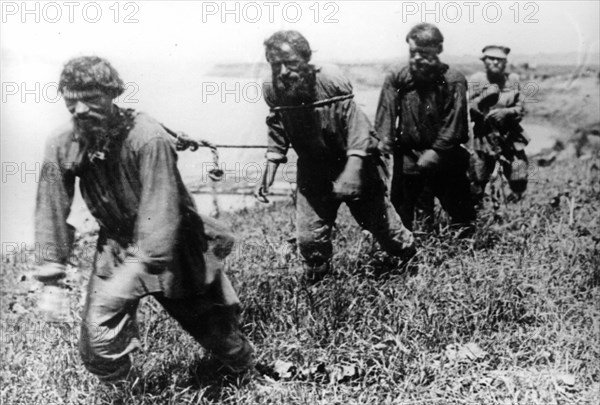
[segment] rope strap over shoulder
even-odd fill
[[[332,104],[336,102],[342,101],[354,98],[354,94],[348,94],[346,95],[338,96],[322,100],[319,100],[315,102],[311,103],[294,106],[281,106],[273,107],[269,110],[272,112],[288,111],[295,110],[309,109],[326,105]]]

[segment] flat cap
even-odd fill
[[[482,55],[481,60],[485,59],[486,57],[490,57],[502,59],[506,59],[508,54],[510,53],[510,48],[504,46],[494,45],[487,45],[482,50]]]

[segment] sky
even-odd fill
[[[584,53],[588,51],[598,51],[600,34],[598,20],[600,10],[598,1],[502,1],[496,2],[454,1],[383,1],[221,2],[180,1],[90,2],[73,2],[77,6],[64,6],[69,2],[31,2],[24,6],[22,2],[2,1],[1,48],[11,54],[42,56],[50,60],[63,60],[76,54],[97,53],[121,61],[177,61],[196,60],[207,64],[219,62],[254,62],[263,60],[262,40],[277,29],[297,29],[307,37],[319,58],[338,61],[383,60],[405,52],[404,37],[412,24],[423,21],[437,24],[446,37],[445,52],[452,55],[476,54],[487,43],[502,43],[510,46],[515,54],[552,53]]]
[[[2,240],[30,240],[36,185],[36,168],[42,158],[43,144],[53,129],[69,118],[63,102],[56,98],[56,83],[64,62],[74,56],[96,54],[109,60],[135,92],[136,103],[130,106],[146,112],[177,129],[201,135],[213,141],[260,143],[264,136],[265,103],[222,103],[215,98],[204,101],[202,92],[206,73],[216,63],[264,63],[263,40],[278,29],[297,29],[305,35],[314,49],[314,62],[353,62],[386,61],[404,58],[408,52],[404,37],[411,26],[422,21],[437,24],[445,36],[444,53],[451,56],[471,55],[475,61],[484,45],[502,44],[512,48],[511,56],[535,59],[536,54],[565,53],[564,63],[582,64],[590,54],[598,55],[600,2],[556,1],[445,2],[381,1],[222,2],[176,1],[65,1],[45,2],[0,1],[0,77],[2,84],[0,134],[2,165]]]

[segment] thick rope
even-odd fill
[[[175,146],[177,151],[184,151],[188,149],[191,151],[195,151],[202,147],[209,148],[211,152],[214,168],[210,169],[208,173],[209,178],[212,180],[211,187],[215,211],[214,216],[218,218],[220,211],[217,201],[217,194],[229,194],[227,193],[217,193],[216,182],[221,181],[225,173],[219,167],[219,159],[218,148],[265,149],[267,145],[216,145],[206,140],[200,139],[194,139],[182,132],[176,132],[161,124],[165,131],[175,139]],[[337,101],[337,99],[349,99],[354,95],[335,97],[336,100],[330,99],[319,102],[324,104]],[[295,205],[297,188],[292,195]],[[239,193],[230,193],[234,195]]]
[[[294,110],[309,109],[326,105],[332,104],[336,102],[350,99],[354,98],[354,94],[349,94],[345,95],[339,96],[317,101],[312,103],[304,104],[296,106],[281,106],[273,107],[269,110],[272,112],[287,111]]]
[[[188,149],[195,152],[198,148],[203,147],[209,148],[211,153],[213,162],[215,167],[209,170],[209,178],[214,181],[220,181],[222,178],[224,173],[219,167],[219,156],[217,146],[205,140],[197,140],[193,139],[183,132],[176,132],[161,124],[165,131],[175,138],[176,146],[176,151],[183,151]]]

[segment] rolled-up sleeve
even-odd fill
[[[61,144],[56,138],[51,138],[46,145],[44,159],[39,179],[36,201],[35,222],[35,230],[36,248],[40,253],[37,260],[37,264],[43,264],[49,262],[65,264],[69,258],[74,238],[74,228],[66,222],[70,212],[74,194],[75,176],[68,163],[63,161]]]
[[[276,163],[283,163],[287,162],[287,155],[290,145],[289,137],[287,135],[279,113],[274,111],[270,111],[266,119],[266,123],[268,130],[267,150],[266,155],[267,160]],[[275,96],[273,86],[271,82],[265,79],[262,86],[263,96],[266,103],[270,109],[276,107]]]
[[[268,129],[268,140],[266,156],[267,160],[277,163],[285,163],[287,160],[287,153],[290,147],[290,143],[278,113],[271,111],[267,117],[266,122]]]
[[[134,241],[138,249],[136,254],[146,266],[156,271],[170,263],[173,259],[181,218],[181,195],[179,190],[181,182],[177,168],[176,153],[171,143],[165,137],[157,137],[147,142],[139,151],[139,167],[141,186],[141,192]]]
[[[395,141],[396,119],[398,108],[398,92],[394,83],[395,81],[395,76],[393,73],[389,73],[386,77],[380,95],[375,120],[375,130],[385,150],[391,151]]]
[[[354,100],[350,99],[347,103],[347,108],[344,114],[348,137],[347,152],[347,156],[359,156],[363,157],[367,156],[370,150],[373,146],[373,129],[365,113],[359,108]]]
[[[439,152],[450,149],[468,141],[468,136],[467,91],[466,79],[451,83],[451,94],[448,99],[444,108],[441,127],[437,138],[433,145],[433,149]]]

